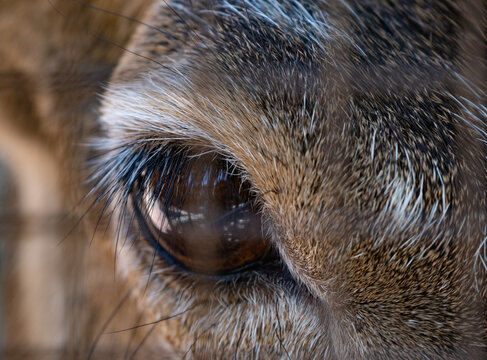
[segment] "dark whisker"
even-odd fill
[[[93,342],[88,355],[87,359],[90,360],[92,357],[94,353],[96,347],[101,337],[104,333],[105,330],[116,315],[122,307],[129,297],[131,293],[130,289],[125,295],[117,306],[112,312],[109,317],[105,322]]]
[[[135,213],[133,212],[131,212],[130,218],[127,226],[125,234],[123,243],[122,244],[122,248],[125,247],[128,237],[129,239],[129,234],[130,232],[135,219]],[[130,248],[131,248],[133,244],[131,244]]]
[[[94,37],[99,40],[103,41],[121,49],[122,50],[132,54],[138,57],[145,59],[154,63],[162,67],[163,68],[168,68],[165,65],[153,59],[143,55],[130,50],[123,46],[117,43],[98,34],[92,32],[85,28],[83,28],[83,31],[89,35]],[[52,2],[52,0],[48,0],[49,3],[55,11],[59,13],[61,16],[68,17],[64,13],[59,10]]]
[[[158,323],[154,324],[153,325],[151,328],[142,339],[138,346],[135,349],[129,358],[129,359],[133,359],[137,353],[142,347],[147,340],[153,332],[155,329],[157,325],[157,324]]]
[[[276,298],[275,305],[276,316],[278,327],[279,333],[276,328],[274,328],[275,334],[279,342],[281,347],[282,347],[286,354],[288,359],[290,360],[291,358],[289,353],[283,343],[282,338],[282,330],[280,321],[279,308],[279,298]]]
[[[136,56],[150,61],[162,67],[163,68],[167,69],[167,66],[153,59],[135,52],[130,50],[123,46],[115,42],[97,34],[95,34],[85,29],[86,32],[91,35],[98,39],[108,43]]]
[[[102,209],[100,214],[95,225],[95,226],[92,237],[90,241],[89,247],[91,247],[92,244],[96,235],[98,228],[102,220],[106,210],[108,208],[109,204],[108,202],[105,202]]]
[[[59,241],[58,240],[57,246],[59,246],[70,237],[70,236],[80,224],[93,207],[96,205],[96,202],[93,202],[81,215],[75,223],[70,229],[64,237]],[[66,217],[69,215],[65,215]]]
[[[158,27],[144,22],[136,18],[125,15],[117,12],[99,7],[81,0],[72,0],[74,1],[85,7],[111,15],[130,21],[134,22],[138,24],[142,25],[161,33],[162,34],[168,37],[174,38],[171,34],[165,31]]]
[[[190,346],[186,352],[183,356],[182,359],[186,359],[186,358],[190,352],[195,346],[200,337],[207,332],[212,328],[218,324],[219,323],[213,323],[203,331],[196,337],[194,341]]]
[[[194,309],[194,306],[193,306],[181,312],[162,318],[155,321],[143,324],[120,330],[106,332],[103,334],[115,334],[128,331],[132,331],[143,327],[152,325],[157,324],[170,319],[175,318],[184,314]]]
[[[120,248],[120,252],[121,252],[123,248],[123,244],[125,244],[125,238],[121,247],[120,247],[119,247],[120,239],[120,238],[122,234],[123,224],[125,223],[126,213],[128,211],[127,204],[127,200],[125,199],[123,200],[122,200],[120,205],[119,208],[121,208],[121,212],[119,213],[118,222],[115,241],[114,262],[114,277],[115,277],[117,261],[117,257],[119,256],[119,249]],[[129,228],[127,228],[127,233],[128,235]]]
[[[131,333],[129,340],[127,344],[126,350],[124,355],[124,359],[128,359],[131,346],[135,338],[136,333],[135,331]],[[140,312],[136,321],[136,323],[139,323],[141,321],[144,314],[143,312]]]
[[[285,352],[288,359],[290,360],[291,358],[286,348],[283,343],[281,338],[277,332],[277,331],[278,330],[274,329],[275,334],[278,340],[280,345],[283,349]]]
[[[154,265],[157,252],[157,250],[155,247],[153,250],[153,254],[151,264],[149,271],[148,277],[143,293],[143,295],[145,295],[149,285],[153,270]]]

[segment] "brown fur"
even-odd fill
[[[146,139],[156,148],[176,137],[179,145],[221,153],[250,182],[259,199],[273,242],[283,263],[281,271],[254,271],[233,279],[200,276],[186,272],[153,255],[151,247],[140,238],[137,227],[122,220],[122,231],[117,230],[117,215],[103,220],[112,223],[111,232],[95,231],[103,203],[90,208],[84,222],[85,230],[65,242],[62,254],[78,259],[65,265],[76,281],[86,279],[66,296],[87,298],[68,312],[72,321],[70,337],[62,344],[71,356],[87,356],[97,334],[176,316],[108,339],[104,334],[93,349],[103,359],[108,348],[118,358],[142,345],[139,358],[165,356],[199,358],[301,358],[430,359],[485,358],[487,345],[485,248],[486,194],[485,96],[486,10],[482,1],[304,1],[312,17],[321,12],[330,30],[324,35],[296,13],[291,24],[265,7],[276,28],[250,7],[237,15],[227,8],[203,12],[217,7],[213,1],[135,2],[91,0],[92,5],[141,20],[144,24],[89,7],[78,1],[0,3],[1,67],[0,124],[7,123],[13,133],[37,140],[58,166],[66,204],[73,204],[90,189],[83,181],[90,172],[108,169],[115,163],[111,152],[102,153],[98,166],[85,161],[97,151],[80,145],[96,135],[101,143],[111,139],[121,146]],[[137,240],[133,246],[116,246],[117,232],[125,239]],[[124,308],[103,328],[118,303]],[[114,281],[114,251],[119,251]],[[116,204],[109,204],[115,215],[121,213]],[[97,96],[108,83],[103,101]],[[89,248],[92,232],[97,234]]]

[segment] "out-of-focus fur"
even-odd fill
[[[90,208],[74,236],[63,241],[57,260],[74,276],[56,280],[59,284],[76,283],[64,296],[65,318],[71,321],[69,336],[51,335],[70,356],[115,354],[201,358],[406,358],[484,358],[487,353],[485,225],[486,209],[486,9],[482,1],[279,1],[275,0],[150,2],[146,1],[39,1],[0,2],[1,49],[0,125],[12,134],[8,139],[29,139],[59,173],[58,191],[65,197],[52,211],[63,211],[91,189],[82,181],[92,174],[114,186],[113,178],[102,178],[116,162],[114,150],[140,141],[158,147],[170,142],[220,153],[248,179],[258,197],[273,242],[283,260],[282,273],[255,272],[234,280],[204,278],[188,274],[158,258],[129,223],[122,221],[115,202],[108,205],[110,215],[98,223],[103,207],[100,203]],[[23,326],[13,324],[7,333],[18,348]],[[34,166],[25,161],[8,163],[12,167]],[[106,333],[147,324],[111,335]],[[65,329],[62,320],[56,331]]]

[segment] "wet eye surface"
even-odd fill
[[[239,176],[231,173],[226,162],[209,155],[188,157],[183,154],[178,154],[155,170],[144,173],[141,180],[137,184],[138,190],[134,196],[134,207],[139,224],[147,239],[156,250],[167,259],[193,272],[207,274],[226,274],[238,272],[252,267],[260,263],[268,253],[269,243],[263,233],[261,218],[254,197],[251,193],[249,184],[241,180]]]

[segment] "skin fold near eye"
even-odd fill
[[[263,235],[261,219],[255,204],[255,200],[250,192],[248,183],[243,182],[238,176],[229,173],[227,164],[210,156],[201,156],[182,160],[182,164],[170,170],[153,171],[142,192],[135,197],[136,210],[142,228],[146,229],[148,240],[155,248],[185,268],[198,273],[221,274],[236,272],[258,263],[268,251],[269,241]]]

